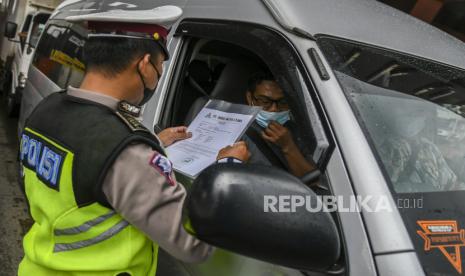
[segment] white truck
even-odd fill
[[[2,71],[0,75],[0,88],[3,92],[3,96],[7,103],[8,116],[17,116],[18,114],[20,101],[23,89],[26,83],[28,69],[38,40],[45,24],[53,10],[60,1],[36,1],[10,0],[3,9],[5,18],[3,27],[4,33],[1,49]],[[22,22],[19,31],[17,22]]]

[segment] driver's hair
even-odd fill
[[[155,59],[158,55],[163,53],[161,47],[154,41],[143,39],[135,39],[116,37],[95,37],[89,39],[86,43],[83,50],[83,57],[86,68],[86,72],[92,71],[96,71],[103,74],[107,77],[114,77],[127,69],[128,66],[136,59],[141,59],[146,54],[150,54],[152,59]]]
[[[248,83],[248,91],[252,93],[255,92],[256,89],[258,85],[259,85],[264,81],[276,81],[276,80],[273,75],[269,72],[261,71],[257,72],[256,72],[249,78]]]

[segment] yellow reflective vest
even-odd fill
[[[115,112],[105,107],[71,97],[64,92],[55,94],[45,99],[32,114],[21,137],[20,156],[22,164],[26,194],[34,224],[23,240],[25,256],[19,267],[19,276],[98,275],[148,275],[153,276],[156,272],[158,246],[114,211],[105,200],[101,187],[106,171],[124,147],[130,143],[146,143],[160,151],[156,138],[151,142],[151,134],[133,120],[124,120],[128,115]],[[103,135],[95,135],[96,131]]]

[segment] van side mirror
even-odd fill
[[[11,39],[15,38],[17,30],[18,25],[16,23],[9,21],[8,21],[5,27],[5,30],[4,35],[9,39]]]
[[[330,214],[322,211],[310,212],[305,207],[295,208],[292,212],[288,212],[292,207],[286,204],[286,210],[279,208],[284,206],[275,202],[274,198],[279,202],[281,197],[295,196],[306,198],[315,211],[318,200],[322,204],[321,199],[310,189],[293,176],[283,171],[263,166],[225,163],[212,165],[201,173],[193,183],[186,204],[186,209],[190,224],[187,231],[194,232],[198,238],[210,244],[227,250],[275,264],[303,270],[316,270],[325,269],[336,263],[340,255],[341,246],[337,228]],[[272,208],[268,208],[272,202],[276,203]]]

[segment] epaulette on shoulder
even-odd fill
[[[115,114],[130,128],[132,132],[141,131],[151,133],[145,126],[134,117],[131,115],[124,112],[119,111],[115,111]]]

